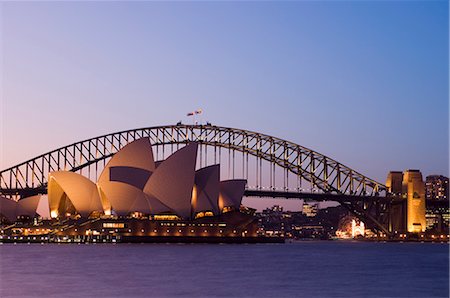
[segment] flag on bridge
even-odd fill
[[[200,114],[202,114],[203,110],[202,112],[202,109],[198,109],[192,112],[187,113],[187,116],[192,116]]]

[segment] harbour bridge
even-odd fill
[[[124,146],[130,142],[143,137],[148,137],[154,149],[155,160],[162,160],[185,144],[194,141],[199,143],[198,167],[221,163],[221,177],[232,179],[242,178],[248,180],[245,196],[311,200],[316,201],[336,201],[351,212],[375,231],[388,235],[392,234],[390,210],[395,201],[395,196],[389,193],[386,186],[326,156],[315,151],[285,140],[253,131],[210,125],[187,125],[179,123],[174,125],[141,128],[112,133],[92,138],[71,144],[43,154],[0,172],[0,195],[17,200],[30,196],[47,193],[47,179],[49,172],[62,170],[76,172],[91,179],[96,180],[109,159]]]

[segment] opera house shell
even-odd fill
[[[121,228],[131,235],[152,236],[168,235],[172,236],[189,234],[202,235],[217,234],[218,236],[234,234],[239,236],[256,235],[257,230],[255,218],[240,211],[245,188],[246,180],[232,180],[220,181],[220,165],[218,164],[196,170],[198,143],[192,142],[170,155],[167,159],[155,162],[149,138],[141,138],[126,145],[109,160],[96,182],[74,172],[62,171],[50,172],[48,179],[48,196],[37,196],[23,199],[17,202],[4,198],[0,198],[0,214],[12,223],[18,215],[27,215],[32,217],[36,214],[44,218],[51,217],[53,222],[67,220],[78,221],[64,231],[64,235],[87,235],[91,233],[113,233],[104,229],[111,228],[117,233]]]
[[[155,163],[151,146],[148,138],[141,138],[127,145],[112,157],[105,167],[96,183],[77,173],[62,171],[53,172],[49,173],[48,198],[51,216],[56,217],[77,213],[83,217],[88,217],[94,214],[102,213],[108,215],[126,216],[135,213],[141,213],[147,215],[173,215],[185,220],[192,219],[201,214],[207,214],[218,215],[228,209],[239,209],[244,192],[246,180],[234,180],[220,181],[220,165],[214,165],[196,170],[197,143],[190,143],[161,162]]]
[[[46,196],[35,195],[37,196],[28,197],[23,199],[19,201],[14,201],[4,197],[0,195],[0,217],[10,222],[14,222],[18,217],[23,216],[27,216],[32,217],[36,215],[36,214],[44,218],[48,218],[49,214],[48,201]]]

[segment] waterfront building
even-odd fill
[[[359,222],[358,224],[354,218],[352,221],[352,233],[351,231],[352,238],[354,238],[360,236],[364,237],[365,233],[365,226],[363,222]]]
[[[449,207],[447,203],[449,196],[449,178],[441,175],[430,175],[426,177],[425,186],[425,194],[427,202],[426,208],[427,230],[440,233],[442,232],[446,233],[448,232],[449,220],[450,216],[449,211]]]
[[[345,207],[339,206],[319,209],[315,217],[308,217],[301,211],[285,211],[279,212],[280,208],[275,206],[273,207],[264,209],[261,213],[257,213],[261,232],[267,235],[282,235],[288,238],[302,239],[304,238],[329,239],[335,236],[339,221],[348,211]]]
[[[201,217],[218,215],[227,211],[239,210],[246,183],[246,180],[234,180],[220,181],[220,165],[214,165],[196,170],[197,143],[190,143],[164,160],[154,163],[151,146],[148,138],[142,138],[129,144],[116,153],[105,167],[96,184],[80,174],[65,171],[51,172],[49,176],[48,197],[52,217],[64,216],[64,214],[78,214],[82,217],[88,217],[95,213],[106,215],[125,216],[137,213],[154,216],[161,216],[189,220]]]
[[[440,214],[438,214],[434,208],[428,208],[427,206],[425,215],[426,219],[426,229],[429,230],[435,230],[440,231],[442,227],[442,218]]]
[[[426,214],[427,230],[430,230],[434,232],[442,233],[448,233],[449,229],[450,220],[449,207],[447,203],[442,201],[428,201],[426,209]]]

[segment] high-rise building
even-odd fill
[[[450,216],[448,205],[446,202],[449,197],[449,178],[441,175],[431,175],[426,177],[425,188],[425,194],[427,201],[426,211],[427,225],[427,229],[429,229],[440,233],[443,232],[448,232],[448,228],[449,224]]]
[[[435,210],[435,208],[426,208],[426,225],[427,225],[426,229],[429,230],[433,230],[435,229],[439,231],[441,230],[442,222],[442,218],[441,214],[439,214],[438,210]]]
[[[431,175],[426,177],[425,188],[425,193],[426,199],[431,200],[448,200],[449,198],[449,178],[441,175]]]

